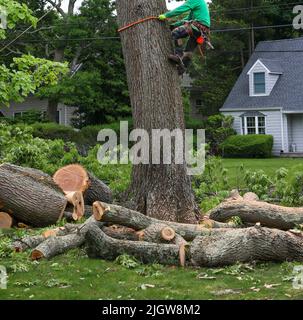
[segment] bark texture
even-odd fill
[[[0,206],[4,208],[4,211],[9,213],[16,220],[35,227],[43,227],[54,224],[61,218],[65,209],[67,202],[63,193],[52,180],[51,177],[38,170],[24,168],[8,164],[4,164],[0,166]]]
[[[224,222],[230,219],[231,217],[236,216],[240,217],[243,222],[251,223],[255,223],[260,222],[262,226],[284,230],[287,230],[293,228],[298,224],[303,224],[303,208],[292,208],[280,206],[259,201],[251,201],[235,200],[233,201],[228,201],[224,202],[209,212],[210,218],[215,220]]]
[[[145,129],[149,134],[149,141],[144,141],[145,145],[151,142],[151,135],[152,129],[167,129],[171,131],[177,128],[184,132],[184,117],[180,81],[175,67],[167,61],[167,57],[173,50],[170,31],[166,24],[157,20],[152,20],[135,26],[122,32],[121,37],[126,68],[134,122],[134,128]],[[149,164],[133,165],[132,180],[129,192],[134,204],[134,209],[147,215],[161,220],[196,223],[199,216],[199,211],[192,191],[190,178],[187,174],[186,164],[174,164],[174,156],[172,156],[172,164],[164,164],[162,156],[159,164],[152,164],[152,150],[150,143],[149,159]],[[117,0],[118,23],[120,27],[149,16],[156,16],[166,11],[165,1],[159,0],[152,1],[148,0]],[[172,154],[174,154],[174,139],[172,139]],[[161,143],[161,151],[165,147]]]
[[[44,241],[45,239],[43,235],[39,235],[37,236],[28,236],[21,239],[15,240],[12,245],[13,249],[17,252],[22,252],[28,249],[34,248]]]
[[[90,205],[91,205],[96,201],[103,201],[108,203],[112,203],[113,197],[111,189],[103,182],[97,178],[91,173],[88,173],[89,177],[89,186],[87,191],[86,191],[84,196],[85,204]]]
[[[251,228],[227,230],[223,232],[217,230],[212,234],[208,236],[197,237],[192,243],[190,249],[191,263],[197,266],[215,267],[234,264],[238,262],[267,261],[285,261],[290,260],[303,261],[303,238],[281,230],[257,227],[251,227]]]

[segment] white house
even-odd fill
[[[20,116],[30,110],[34,110],[38,111],[42,113],[46,113],[48,102],[47,98],[42,100],[34,96],[29,96],[24,101],[20,103],[12,102],[9,107],[3,106],[2,108],[0,105],[0,117],[6,117],[15,118]],[[57,123],[61,124],[66,126],[71,125],[71,121],[77,108],[67,106],[61,103],[59,103],[57,111]]]
[[[232,115],[234,118],[234,127],[238,134],[268,134],[274,136],[274,142],[273,153],[276,155],[293,155],[303,153],[303,37],[298,38],[282,40],[260,42],[229,95],[220,111],[226,115]]]

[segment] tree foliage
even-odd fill
[[[0,105],[9,105],[10,101],[21,101],[31,93],[35,93],[39,87],[47,85],[53,85],[58,82],[59,77],[66,73],[67,69],[66,64],[54,63],[48,60],[40,58],[36,58],[29,54],[25,54],[20,57],[13,57],[11,64],[0,64]],[[0,0],[0,6],[3,13],[7,18],[7,29],[14,29],[19,21],[29,23],[34,27],[36,26],[37,20],[32,14],[32,12],[25,4],[21,4],[13,0]],[[6,38],[6,29],[0,29],[0,38]]]

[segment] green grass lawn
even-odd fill
[[[237,265],[229,267],[213,269],[201,268],[189,268],[185,269],[155,265],[145,266],[138,263],[131,269],[114,262],[88,259],[82,249],[72,251],[49,261],[31,262],[28,253],[17,254],[9,252],[7,246],[7,237],[1,236],[0,241],[0,264],[7,267],[9,277],[7,290],[0,290],[0,299],[303,299],[303,290],[294,289],[292,285],[293,277],[293,269],[296,263],[289,263],[277,264],[271,263],[252,265]],[[256,170],[262,169],[271,176],[279,167],[284,167],[292,171],[303,169],[303,159],[274,159],[223,159],[223,164],[229,171],[229,178],[236,183],[238,172],[237,167],[243,163],[246,169]],[[2,244],[6,241],[6,246]]]
[[[224,168],[228,169],[228,175],[230,184],[234,187],[238,186],[237,185],[237,181],[240,177],[239,168],[242,164],[246,170],[247,169],[254,171],[259,170],[264,170],[264,172],[272,177],[279,168],[283,167],[289,170],[290,174],[296,171],[303,171],[303,159],[297,158],[272,158],[270,159],[222,159]]]

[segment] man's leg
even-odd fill
[[[194,52],[197,47],[197,40],[199,36],[200,38],[201,32],[193,28],[193,30],[192,34],[189,39],[186,45],[182,60],[185,67],[188,68],[191,63],[193,55]]]

